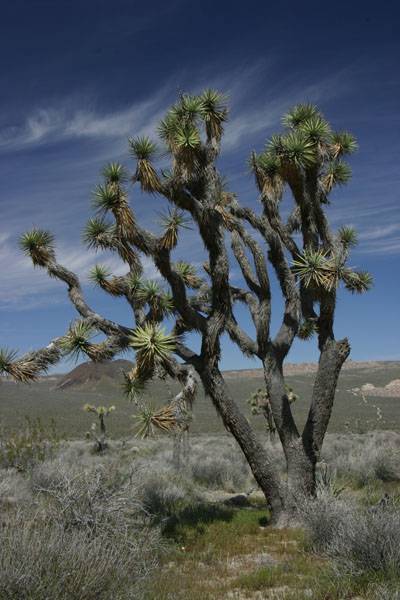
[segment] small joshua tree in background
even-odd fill
[[[98,425],[95,421],[92,425],[89,435],[96,441],[95,450],[100,453],[105,451],[108,447],[105,420],[115,409],[114,405],[108,407],[104,406],[96,406],[88,404],[85,404],[83,408],[86,412],[95,414],[98,419]]]
[[[254,415],[263,415],[266,420],[266,428],[269,433],[271,441],[275,440],[276,429],[267,390],[264,388],[258,388],[257,391],[251,394],[247,401],[250,407],[251,413]],[[290,403],[295,402],[298,398],[291,387],[287,385],[285,385],[286,392]]]

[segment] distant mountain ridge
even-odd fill
[[[98,363],[90,362],[86,362],[79,365],[67,374],[58,379],[58,383],[54,388],[59,390],[71,387],[78,387],[89,384],[95,385],[105,379],[113,381],[116,383],[121,383],[123,378],[122,372],[132,368],[133,363],[127,360],[122,359],[118,359],[113,361],[106,361]]]
[[[100,363],[86,362],[79,365],[65,375],[52,376],[51,378],[56,381],[55,389],[61,390],[69,388],[85,386],[95,386],[105,380],[111,383],[120,384],[123,380],[122,372],[132,368],[133,363],[127,360],[121,359],[111,361],[105,361]],[[284,374],[290,376],[316,373],[318,363],[287,363],[284,368]],[[364,361],[360,362],[348,360],[343,367],[344,370],[357,369],[365,369],[369,371],[382,368],[386,364],[395,364],[399,361]],[[262,369],[244,369],[240,370],[230,370],[224,371],[224,375],[227,380],[247,378],[245,379],[261,378],[263,374]]]

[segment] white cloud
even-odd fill
[[[80,138],[107,139],[125,138],[130,134],[143,135],[152,132],[155,124],[161,117],[167,104],[167,88],[162,88],[158,93],[146,100],[137,102],[122,109],[112,112],[100,112],[88,106],[90,102],[86,99],[81,99],[81,104],[86,106],[79,106],[76,100],[68,102],[56,107],[48,107],[37,109],[21,124],[0,130],[0,151],[5,152],[17,151],[40,145]]]
[[[359,238],[361,240],[379,240],[383,238],[386,238],[394,233],[398,232],[400,229],[400,223],[395,223],[389,225],[379,226],[367,229],[360,233]]]

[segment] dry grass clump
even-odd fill
[[[190,472],[193,479],[194,483],[212,489],[222,489],[229,492],[242,491],[255,485],[255,483],[248,466],[236,444],[233,444],[231,440],[222,437],[219,439],[210,439],[205,442],[201,440],[197,440],[192,447],[190,457]]]
[[[376,480],[384,482],[400,482],[400,434],[396,432],[384,431],[380,432],[376,431],[361,435],[337,435],[331,434],[327,436],[323,447],[322,456],[326,463],[336,471],[338,477],[348,479],[358,487],[363,487]]]
[[[155,470],[145,472],[142,470],[138,475],[138,483],[139,487],[138,492],[140,500],[145,510],[153,517],[157,519],[169,517],[177,513],[185,507],[199,500],[199,496],[190,481],[183,476],[180,476],[172,471]]]
[[[55,455],[59,447],[59,439],[53,422],[50,427],[45,428],[39,419],[33,419],[26,418],[23,426],[15,431],[4,432],[0,431],[0,468],[15,468],[21,471],[29,470],[35,464],[45,460]]]
[[[157,566],[162,544],[158,528],[150,524],[148,516],[139,499],[137,487],[125,472],[117,469],[116,461],[109,461],[107,466],[95,463],[86,468],[80,463],[70,464],[58,458],[36,466],[25,480],[25,492],[30,494],[30,502],[17,502],[7,507],[0,530],[0,597],[9,600],[41,600],[45,598],[61,600],[135,600],[143,598],[147,580]],[[2,480],[4,490],[19,489],[12,481],[23,477],[14,471]]]
[[[1,530],[0,537],[0,597],[9,600],[42,600],[47,597],[59,600],[107,600],[114,598],[121,600],[138,600],[141,596],[142,581],[150,572],[154,566],[154,552],[146,551],[146,546],[142,543],[140,547],[135,542],[105,533],[94,536],[88,535],[88,531],[77,529],[66,531],[63,526],[52,521],[41,522],[37,520],[27,519],[26,514],[18,513],[8,520]]]
[[[400,508],[396,500],[384,499],[374,506],[368,508],[357,505],[348,499],[336,498],[329,494],[321,494],[317,499],[300,504],[300,512],[308,534],[309,545],[312,550],[333,559],[339,570],[346,575],[357,576],[374,574],[388,581],[395,580],[400,584]]]

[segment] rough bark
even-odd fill
[[[268,453],[257,438],[254,431],[245,417],[240,411],[230,395],[220,371],[215,366],[212,370],[205,368],[199,373],[206,392],[212,400],[223,421],[225,427],[235,438],[246,458],[254,476],[265,496],[272,513],[272,521],[277,523],[284,508],[284,499],[279,476],[276,466],[272,462]]]

